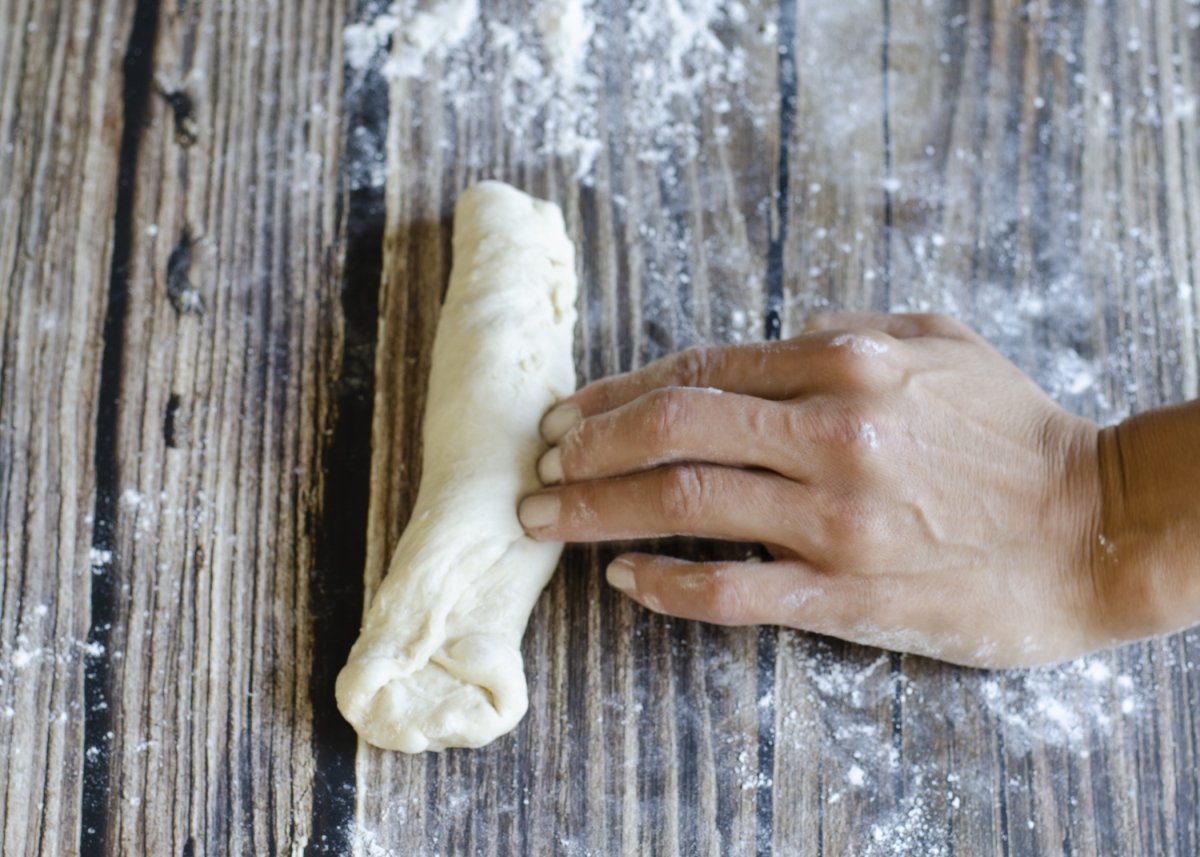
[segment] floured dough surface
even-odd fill
[[[537,543],[525,535],[516,515],[518,498],[540,487],[535,464],[544,447],[537,429],[542,414],[575,387],[573,348],[576,288],[574,250],[558,207],[490,180],[467,189],[456,204],[452,275],[435,338],[424,428],[423,472],[415,507],[335,689],[339,708],[363,739],[380,747],[408,752],[482,746],[515,727],[527,709],[527,692],[520,643],[533,605],[556,567],[562,544]]]

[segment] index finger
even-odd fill
[[[969,327],[954,317],[939,313],[825,313],[812,316],[802,329],[807,333],[848,328],[873,330],[885,332],[897,339],[932,338],[952,339],[980,343],[984,342],[983,338]]]
[[[666,357],[637,370],[592,382],[561,402],[544,417],[541,428],[544,439],[554,444],[582,419],[613,410],[653,390],[668,387],[716,388],[722,391],[778,401],[845,387],[861,375],[861,360],[883,356],[898,342],[886,332],[871,330],[849,337],[838,331],[824,331],[785,341],[729,346],[693,347]]]

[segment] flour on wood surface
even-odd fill
[[[1106,652],[1056,667],[996,672],[925,669],[894,671],[892,656],[781,630],[778,656],[787,669],[773,691],[757,697],[739,695],[754,685],[754,664],[740,661],[721,643],[706,660],[703,685],[692,692],[729,696],[727,718],[715,719],[685,698],[673,700],[670,711],[676,733],[702,734],[738,792],[786,788],[795,797],[795,778],[820,769],[818,800],[827,819],[854,820],[854,853],[874,857],[916,853],[949,857],[947,815],[993,813],[997,776],[989,748],[958,748],[949,756],[913,755],[905,746],[938,746],[932,735],[948,733],[951,724],[982,717],[1002,740],[1009,765],[1026,765],[1048,753],[1071,759],[1076,767],[1111,750],[1122,734],[1149,727],[1155,718],[1155,676],[1125,671],[1141,654]],[[671,661],[686,655],[688,644],[681,637],[660,651],[638,629],[633,635],[649,646],[633,666],[634,698],[604,699],[598,729],[614,723],[634,733],[662,716],[665,701],[658,687],[670,684]],[[424,822],[427,812],[436,811],[439,831],[460,828],[477,812],[471,779],[441,783],[449,791],[434,809],[416,795],[409,803],[385,802],[387,818],[361,819],[352,834],[363,855],[399,857],[375,831]],[[612,802],[605,812],[622,814],[630,807],[622,788],[623,769],[663,771],[680,764],[676,747],[650,742],[631,758],[613,746],[604,759],[589,755],[588,764],[613,766],[611,792],[590,795],[589,801]],[[738,726],[765,711],[774,711],[775,773],[760,771],[756,738]],[[687,820],[695,806],[673,804],[649,790],[637,798],[639,817]],[[561,734],[567,756],[587,753],[586,746],[576,748],[584,723]],[[905,739],[899,744],[885,712],[895,705],[902,709]],[[590,850],[571,839],[556,841],[556,853],[584,857]],[[1035,797],[1039,786],[1010,776],[1008,793]],[[1176,665],[1172,645],[1160,641],[1144,644],[1167,664]],[[1070,769],[1065,765],[1047,772],[1058,789],[1070,790]],[[535,797],[519,793],[498,815],[515,814]],[[726,634],[706,628],[687,639]],[[904,797],[892,801],[890,793],[903,782]],[[664,618],[653,621],[684,626],[681,621]],[[1014,815],[1013,824],[1037,823]],[[802,760],[803,769],[786,767]]]
[[[1081,765],[1096,752],[1109,752],[1123,733],[1147,727],[1155,715],[1148,710],[1155,698],[1154,677],[1124,671],[1123,663],[1138,660],[1120,652],[1105,652],[1059,666],[997,672],[943,670],[956,676],[948,682],[934,670],[894,670],[891,655],[871,656],[869,650],[832,645],[783,631],[779,648],[791,674],[806,676],[809,685],[800,690],[777,688],[777,751],[789,759],[803,758],[824,771],[826,816],[845,803],[859,819],[855,854],[884,856],[898,854],[950,855],[946,820],[950,813],[990,814],[997,775],[986,750],[959,748],[948,756],[912,755],[906,747],[939,747],[938,733],[949,734],[953,725],[981,718],[993,728],[1011,765],[1047,753],[1071,758]],[[902,710],[904,739],[901,744],[879,715],[882,707]],[[1069,769],[1065,766],[1048,771],[1057,788],[1069,789]],[[1006,784],[1010,794],[1026,789],[1032,795],[1039,786],[1014,777]],[[904,795],[898,802],[882,797],[897,783],[903,783]],[[1172,647],[1160,641],[1147,644],[1173,662]]]
[[[401,7],[396,17],[405,25],[393,33],[394,44],[391,58],[384,65],[385,76],[395,79],[421,76],[428,56],[441,57],[461,43],[475,24],[478,13],[477,0],[441,0],[423,11],[412,13]]]
[[[345,62],[353,69],[364,69],[383,53],[389,43],[394,43],[391,58],[383,65],[386,75],[394,80],[423,75],[426,59],[441,59],[465,38],[475,24],[478,14],[478,0],[441,0],[420,9],[414,0],[391,4],[368,20],[347,25],[343,32]]]
[[[596,55],[619,44],[628,65],[632,96],[620,121],[629,150],[648,163],[663,163],[681,150],[694,152],[699,140],[694,121],[704,107],[719,115],[737,110],[757,112],[765,123],[770,111],[742,97],[747,75],[745,51],[722,40],[722,33],[746,19],[758,2],[728,4],[711,0],[641,0],[624,7],[624,15],[600,14],[590,0],[536,0],[523,9],[516,6],[482,14],[476,0],[443,0],[431,4],[408,0],[379,8],[373,17],[351,24],[344,30],[345,58],[352,71],[377,65],[386,78],[413,86],[436,88],[460,117],[482,116],[498,108],[499,117],[519,156],[541,160],[551,155],[575,161],[577,178],[590,183],[596,155],[612,141],[612,130],[601,131],[600,116],[604,99],[602,73]],[[762,39],[774,40],[774,28],[765,28]],[[712,133],[725,133],[718,122]]]
[[[654,248],[641,273],[646,316],[672,317],[673,335],[668,343],[655,334],[646,345],[647,358],[705,340],[737,342],[761,337],[762,309],[758,305],[764,277],[744,243],[714,235],[703,243],[706,319],[682,313],[664,297],[695,288],[696,220],[660,191],[694,180],[685,170],[699,170],[699,202],[720,217],[715,228],[728,217],[726,185],[705,175],[720,175],[747,147],[747,133],[769,146],[779,105],[763,82],[773,76],[777,9],[758,0],[730,3],[713,0],[641,0],[612,9],[590,0],[542,0],[475,7],[470,2],[403,2],[379,4],[344,30],[348,101],[371,101],[384,81],[422,105],[442,105],[443,116],[412,115],[413,129],[437,128],[427,155],[408,155],[442,160],[444,151],[454,151],[458,161],[487,175],[498,155],[485,135],[460,135],[465,122],[485,122],[502,129],[506,169],[542,169],[561,162],[581,185],[602,187],[617,229],[634,229],[645,246]],[[379,129],[356,127],[351,132],[347,176],[352,188],[380,188],[387,179],[386,149]],[[449,11],[458,23],[453,38],[432,44],[417,64],[408,32],[432,14],[442,20]],[[642,177],[613,188],[611,175],[597,172],[597,157],[604,151],[627,153],[633,161],[623,165]],[[623,83],[610,79],[614,62],[620,66]],[[595,329],[590,336],[594,342],[612,334]],[[655,210],[654,223],[643,215]],[[600,323],[589,313],[589,326]]]

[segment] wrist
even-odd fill
[[[1105,631],[1116,641],[1134,639],[1175,631],[1200,621],[1200,402],[1139,414],[1100,432],[1097,446],[1101,485],[1101,507],[1091,552],[1092,577]]]

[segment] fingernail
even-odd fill
[[[552,409],[543,419],[541,425],[541,434],[548,443],[555,444],[582,420],[581,413],[578,407],[571,405],[561,405]]]
[[[625,559],[616,559],[606,567],[606,579],[609,584],[620,591],[627,593],[633,592],[635,588],[634,566]]]
[[[528,530],[551,526],[557,522],[561,505],[558,497],[552,494],[536,494],[526,498],[520,504],[518,510],[518,517],[522,525]]]
[[[537,468],[539,476],[544,484],[555,484],[563,481],[564,477],[561,448],[555,446],[545,453],[538,462]]]

